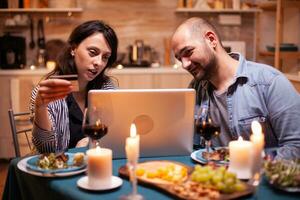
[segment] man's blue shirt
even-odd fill
[[[277,154],[277,158],[300,158],[300,96],[288,79],[278,70],[268,65],[247,61],[241,54],[231,53],[230,56],[240,61],[239,65],[232,85],[229,86],[227,93],[227,106],[229,126],[230,133],[221,133],[224,134],[230,134],[232,139],[241,136],[248,141],[251,133],[251,121],[256,120],[261,123],[265,137],[265,147],[279,147]],[[191,83],[191,87],[195,88],[197,92],[197,97],[196,102],[202,107],[207,107],[211,98],[210,83],[207,81],[199,81],[195,80]],[[222,141],[223,144],[228,144],[229,141]]]

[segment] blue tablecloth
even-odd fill
[[[33,200],[52,200],[57,199],[61,200],[65,199],[72,200],[88,200],[93,199],[102,200],[118,199],[121,195],[128,194],[131,190],[131,186],[128,180],[123,179],[123,185],[116,189],[108,191],[94,192],[83,190],[77,187],[77,180],[86,174],[82,174],[69,177],[55,178],[48,178],[35,176],[22,172],[17,168],[17,164],[20,159],[15,159],[11,161],[9,168],[5,187],[3,195],[3,200],[20,200],[24,199]],[[287,193],[271,188],[264,179],[258,188],[258,189],[256,194],[245,197],[242,199],[269,199],[273,200],[292,199],[299,199],[300,195],[295,193]],[[167,200],[175,198],[167,194],[154,188],[138,185],[138,192],[143,195],[146,199],[150,200],[154,199],[161,200]],[[170,160],[184,163],[191,166],[195,164],[190,158],[189,156],[180,156],[176,157],[167,157],[145,158],[140,159],[140,161],[155,160]],[[118,168],[126,164],[126,159],[120,159],[118,160],[113,160],[113,175],[118,176]],[[71,149],[70,152],[74,152],[83,151],[82,147],[81,149]]]

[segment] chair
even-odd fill
[[[30,118],[30,112],[26,112],[14,113],[13,109],[9,109],[8,112],[11,128],[13,138],[15,153],[16,157],[20,157],[21,156],[20,149],[20,145],[18,137],[18,135],[23,134],[25,134],[28,146],[30,150],[30,152],[33,152],[33,147],[29,139],[29,132],[31,135],[32,128],[32,124]]]

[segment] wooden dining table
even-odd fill
[[[90,200],[94,199],[101,200],[119,199],[123,195],[130,193],[132,189],[129,181],[123,178],[123,184],[119,187],[111,190],[101,191],[90,191],[82,189],[77,186],[77,181],[82,177],[86,175],[84,172],[76,175],[65,177],[43,177],[30,174],[20,170],[17,166],[18,162],[23,158],[15,158],[10,163],[2,200],[7,200],[49,200],[53,200],[57,199],[62,200]],[[242,199],[260,199],[264,200],[266,199],[277,200],[287,199],[285,200],[299,199],[299,193],[290,193],[278,190],[270,186],[264,177],[263,177],[259,185],[256,189],[255,193],[239,198]],[[177,198],[165,192],[154,187],[138,184],[138,192],[146,199],[169,200]],[[188,156],[170,156],[168,157],[161,157],[141,158],[139,162],[158,160],[166,160],[179,162],[189,166],[194,166],[196,163]],[[119,176],[118,169],[126,164],[126,159],[113,159],[113,176]],[[68,150],[71,153],[87,151],[85,148],[76,148]]]

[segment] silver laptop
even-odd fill
[[[108,133],[100,141],[100,146],[112,149],[114,158],[126,158],[125,149],[125,140],[130,134],[130,127],[131,123],[135,123],[137,128],[137,132],[140,136],[140,157],[170,156],[189,155],[192,151],[193,142],[194,124],[195,91],[192,89],[122,89],[118,90],[91,90],[88,94],[88,104],[89,108],[98,109],[103,117],[101,120],[108,126]]]

